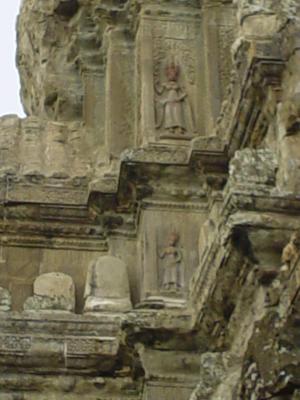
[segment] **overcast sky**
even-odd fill
[[[20,116],[24,116],[23,110],[20,102],[19,89],[19,79],[15,64],[16,42],[16,19],[21,2],[21,0],[2,0],[0,16],[0,52],[1,56],[0,61],[0,116],[6,114],[17,114]]]

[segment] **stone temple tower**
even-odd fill
[[[11,114],[0,118],[0,400],[300,400],[300,4],[298,0],[23,0],[18,21],[18,43],[17,62],[21,79],[21,97],[27,116],[23,120]]]

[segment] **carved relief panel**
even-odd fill
[[[185,287],[184,261],[184,249],[180,245],[180,236],[175,230],[169,233],[165,246],[163,246],[162,250],[158,255],[160,260],[159,273],[159,289],[169,294],[174,293],[182,293]]]
[[[165,307],[176,308],[185,307],[189,288],[189,281],[191,276],[198,263],[197,239],[204,216],[201,212],[183,212],[183,210],[176,210],[172,212],[163,210],[146,210],[143,215],[142,220],[142,227],[140,237],[140,255],[139,257],[141,265],[141,306],[153,308]]]
[[[171,13],[164,13],[156,6],[152,6],[150,11],[149,6],[142,15],[137,41],[137,72],[139,76],[140,85],[139,89],[140,99],[139,132],[144,137],[140,141],[148,143],[164,140],[176,140],[187,141],[202,133],[201,119],[199,110],[201,103],[199,94],[201,73],[201,59],[200,55],[201,45],[201,25],[197,9],[181,8],[177,10],[175,5]]]

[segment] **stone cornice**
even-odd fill
[[[217,228],[219,233],[209,247],[204,252],[199,266],[196,270],[191,282],[190,291],[191,301],[194,305],[195,313],[195,321],[198,321],[205,310],[204,306],[210,297],[214,287],[217,274],[220,268],[224,268],[231,263],[231,257],[235,257],[231,241],[232,236],[234,231],[241,228],[245,230],[254,229],[256,233],[260,230],[278,232],[279,237],[281,235],[282,247],[288,238],[291,232],[296,230],[299,226],[300,219],[295,216],[295,210],[300,210],[300,198],[284,193],[280,193],[269,187],[257,187],[253,191],[253,184],[251,189],[233,187],[227,189],[221,209],[221,219]],[[265,242],[265,247],[271,246],[271,243]],[[270,237],[270,241],[274,240]]]
[[[1,331],[0,340],[0,348],[1,358],[5,363],[9,362],[12,366],[16,361],[20,368],[27,368],[30,361],[31,367],[38,366],[48,372],[62,370],[66,368],[76,371],[83,369],[89,372],[99,370],[99,362],[102,362],[103,371],[112,369],[119,350],[119,335],[121,319],[102,316],[101,320],[67,314],[63,315],[45,314],[32,315],[28,314],[15,314],[1,313],[0,318]],[[57,360],[53,364],[49,363],[48,357]],[[78,367],[78,360],[81,360],[80,367]],[[0,361],[0,369],[2,368]]]

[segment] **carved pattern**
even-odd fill
[[[206,210],[207,210],[207,203],[203,202],[204,203],[198,202],[199,203],[187,202],[180,202],[163,201],[148,199],[144,199],[141,204],[141,205],[144,209],[149,208],[164,209],[168,210],[172,209],[179,210],[177,209],[190,210],[202,212]]]
[[[112,340],[110,341],[102,341],[98,339],[88,338],[74,339],[76,338],[68,338],[66,342],[67,350],[67,354],[96,354],[103,353],[112,354],[116,353],[117,349],[117,342]]]
[[[167,55],[168,54],[174,55],[181,54],[181,58],[180,60],[184,68],[182,69],[186,71],[186,79],[191,85],[195,85],[195,58],[193,53],[191,50],[191,45],[185,42],[176,40],[166,40],[165,45]]]
[[[93,251],[107,251],[108,247],[107,240],[92,240],[80,238],[79,239],[67,238],[51,238],[51,241],[41,234],[40,236],[36,235],[29,236],[29,233],[23,235],[12,235],[8,236],[7,243],[8,246],[21,246],[43,248],[46,246],[49,248],[58,249],[77,249]],[[0,232],[3,231],[0,226]],[[25,228],[23,232],[26,232]],[[24,229],[26,226],[24,224]],[[8,232],[6,230],[6,235]]]
[[[32,341],[31,337],[25,336],[9,335],[5,335],[7,336],[0,336],[0,348],[1,350],[14,352],[19,351],[26,352],[30,350]]]
[[[194,27],[188,27],[186,23],[178,23],[174,24],[167,22],[159,21],[159,24],[153,24],[153,49],[154,71],[154,81],[157,85],[158,80],[162,73],[164,63],[166,59],[173,58],[182,65],[182,68],[187,81],[191,85],[195,85],[196,67],[196,60],[194,51],[192,51],[193,47],[190,43],[192,39],[195,42],[194,38],[196,33]],[[180,36],[180,31],[185,32]],[[186,31],[187,27],[190,31]]]

